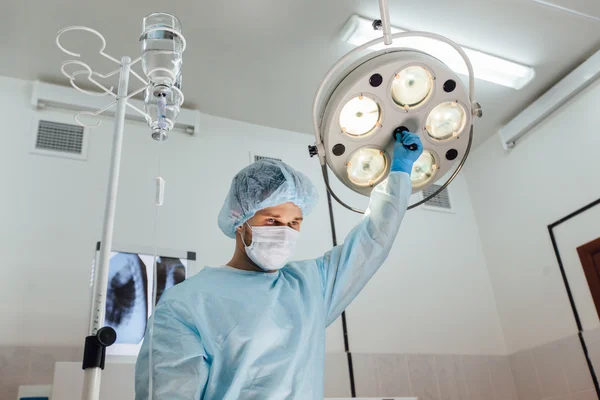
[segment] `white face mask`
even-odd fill
[[[297,240],[299,236],[299,232],[287,226],[251,226],[247,224],[252,231],[252,242],[250,246],[246,245],[242,236],[242,241],[244,242],[246,253],[251,260],[258,266],[265,271],[269,271],[281,269],[286,264],[293,254]]]

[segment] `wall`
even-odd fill
[[[356,371],[357,396],[366,398],[383,397],[390,400],[394,397],[409,400],[425,399],[430,400],[518,400],[512,378],[508,357],[500,356],[485,357],[471,356],[456,357],[448,356],[426,356],[385,354],[376,356],[355,354],[360,366]],[[133,399],[134,387],[133,383],[134,369],[131,364],[112,364],[107,365],[102,377],[103,382],[100,399]],[[76,393],[81,391],[83,374],[78,363],[58,363],[56,370],[53,398],[60,400],[75,400],[80,398]],[[341,388],[333,385],[336,371],[340,371],[336,366],[339,359],[343,365],[345,354],[328,353],[326,360],[326,376],[325,397],[338,398],[342,397],[350,398],[348,391],[348,381],[338,380],[346,385]],[[439,395],[444,392],[444,398]]]
[[[347,310],[350,351],[364,353],[379,353],[497,355],[507,354],[483,252],[466,182],[463,176],[459,175],[449,188],[453,213],[439,212],[417,208],[407,211],[397,239],[389,258],[372,280]],[[338,237],[340,242],[360,217],[336,203],[334,209]],[[334,188],[352,205],[364,209],[367,205],[367,200],[334,183]],[[418,195],[414,195],[411,204],[420,199]]]
[[[0,379],[15,385],[23,383],[47,383],[52,368],[44,368],[44,377],[29,373],[40,358],[48,361],[78,359],[88,323],[90,264],[101,229],[112,132],[110,119],[91,133],[87,162],[29,154],[34,111],[29,104],[31,83],[0,77],[0,107],[8,116],[0,159],[5,185],[12,195],[2,197],[0,211],[0,245],[5,266],[0,289]],[[450,214],[419,210],[408,212],[390,259],[347,312],[351,351],[361,353],[453,355],[505,355],[505,347],[465,180],[461,175],[450,189],[456,213]],[[249,163],[249,152],[280,158],[306,173],[317,185],[321,194],[319,205],[306,222],[296,256],[300,258],[316,257],[332,246],[326,198],[317,160],[307,157],[307,145],[313,142],[312,136],[203,115],[200,134],[195,137],[176,132],[161,146],[149,139],[146,126],[131,122],[126,127],[115,230],[115,243],[149,246],[153,242],[154,186],[159,150],[162,158],[161,174],[166,181],[165,205],[161,208],[157,240],[158,247],[196,251],[200,265],[220,265],[228,261],[234,244],[217,229],[216,217],[234,174]],[[339,380],[329,384],[329,393],[348,389],[341,325],[338,320],[327,332],[327,350],[336,361],[327,361]],[[339,242],[360,217],[335,205],[335,215]],[[41,112],[45,117],[71,120],[73,113],[49,110]],[[347,193],[351,201],[365,202],[363,198]]]
[[[506,342],[510,353],[528,349],[576,334],[577,329],[548,234],[548,225],[600,197],[600,172],[597,153],[600,142],[597,121],[597,105],[600,101],[600,86],[597,82],[533,130],[509,152],[503,150],[497,137],[492,138],[476,150],[467,164],[466,175],[484,249]],[[575,296],[588,321],[589,310],[585,284],[581,280],[584,275],[571,273],[569,277],[576,291]],[[596,323],[592,317],[592,322],[586,322],[586,327],[593,327]]]
[[[573,335],[549,343],[518,351],[510,356],[510,363],[519,399],[528,400],[547,400],[561,399],[566,400],[598,400],[593,382],[578,336]],[[595,336],[600,337],[597,333]]]
[[[87,162],[29,154],[33,109],[28,104],[31,86],[28,82],[2,78],[0,105],[11,117],[0,156],[6,187],[11,189],[12,196],[3,196],[0,218],[3,222],[1,244],[5,267],[4,278],[0,282],[0,344],[33,345],[73,345],[82,342],[88,324],[89,274],[95,243],[100,237],[113,124],[109,120],[91,133]],[[324,188],[319,179],[318,162],[307,157],[307,146],[311,141],[310,136],[265,128],[204,115],[201,125],[202,133],[194,137],[176,132],[162,147],[148,138],[147,129],[141,124],[132,121],[126,125],[114,242],[149,246],[153,243],[154,201],[154,178],[157,174],[157,157],[160,150],[163,160],[161,170],[166,183],[165,204],[161,210],[157,241],[158,247],[196,251],[199,263],[205,265],[223,265],[233,253],[233,241],[223,235],[216,224],[216,218],[234,174],[250,162],[249,152],[269,156],[278,156],[309,175],[324,196]],[[299,244],[297,256],[301,258],[317,257],[331,246],[329,227],[309,222],[328,219],[326,202],[321,201],[307,223]],[[343,351],[340,323],[331,328],[337,331],[327,337],[330,351]],[[41,113],[44,118],[72,119],[73,113],[48,110]]]
[[[518,400],[508,356],[463,355],[397,354],[367,354],[355,353],[352,359],[356,360],[355,377],[357,396],[362,397],[414,396],[419,399],[436,400]]]
[[[357,395],[367,397],[387,397],[413,396],[430,400],[588,400],[597,399],[578,339],[574,336],[533,349],[524,350],[510,356],[399,354],[375,354],[353,353]],[[18,386],[10,382],[51,383],[56,361],[76,361],[70,369],[57,369],[60,384],[55,386],[55,394],[61,393],[58,399],[79,398],[76,393],[81,386],[80,375],[71,373],[80,366],[81,349],[64,347],[39,347],[7,349],[0,347],[0,399],[15,400]],[[350,397],[350,392],[345,353],[327,353],[325,361],[325,397]],[[103,393],[110,391],[114,395],[106,398],[132,398],[128,395],[114,396],[115,391],[130,393],[133,389],[133,363],[125,365],[109,358],[106,372],[102,379]],[[600,360],[600,329],[594,329],[587,338],[592,359],[597,367]],[[11,370],[6,369],[7,364],[13,366]]]

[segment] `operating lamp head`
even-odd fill
[[[394,136],[405,130],[415,133],[420,137],[424,147],[423,154],[414,164],[411,176],[414,194],[434,183],[449,172],[457,161],[466,154],[473,117],[473,111],[468,92],[459,77],[449,68],[436,58],[413,49],[392,48],[370,54],[352,64],[339,74],[340,79],[332,85],[332,89],[321,108],[320,132],[327,164],[340,181],[351,189],[363,195],[370,195],[373,187],[386,178],[390,171],[390,158],[393,153]]]

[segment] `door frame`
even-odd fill
[[[599,198],[549,225],[548,226],[548,230],[558,265],[559,266],[563,281],[570,303],[573,314],[577,325],[579,338],[595,388],[597,396],[600,400],[600,385],[590,358],[583,334],[583,330],[581,321],[564,267],[554,232],[554,228],[576,216],[592,208],[600,203],[600,198]]]

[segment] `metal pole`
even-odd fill
[[[379,4],[383,31],[384,43],[386,45],[392,45],[391,28],[388,3],[387,0],[379,0]]]
[[[349,346],[349,341],[346,317],[345,310],[341,314],[342,321],[343,335],[345,352],[347,356],[348,368],[350,385],[351,395],[352,399],[356,397],[355,381],[352,357]],[[338,244],[333,211],[332,196],[331,197],[332,191],[327,190],[327,196],[328,208],[330,219],[330,224],[332,236],[332,243],[335,248]],[[326,165],[322,167],[323,175],[325,183],[329,188],[329,179]]]
[[[97,242],[95,250],[95,254],[93,264],[93,268],[91,278],[92,293],[90,305],[90,317],[88,329],[88,334],[92,331],[94,326],[92,317],[94,313],[94,310],[96,307],[95,301],[96,297],[96,286],[97,278],[96,280],[97,273],[99,266],[99,253],[101,249],[101,243]]]
[[[121,157],[129,77],[131,64],[131,59],[125,56],[121,60],[121,69],[119,79],[113,141],[103,227],[99,259],[95,274],[93,294],[93,304],[89,336],[95,335],[104,324],[110,255],[112,244]],[[102,369],[98,367],[85,369],[84,374],[82,400],[99,400],[101,373]]]

